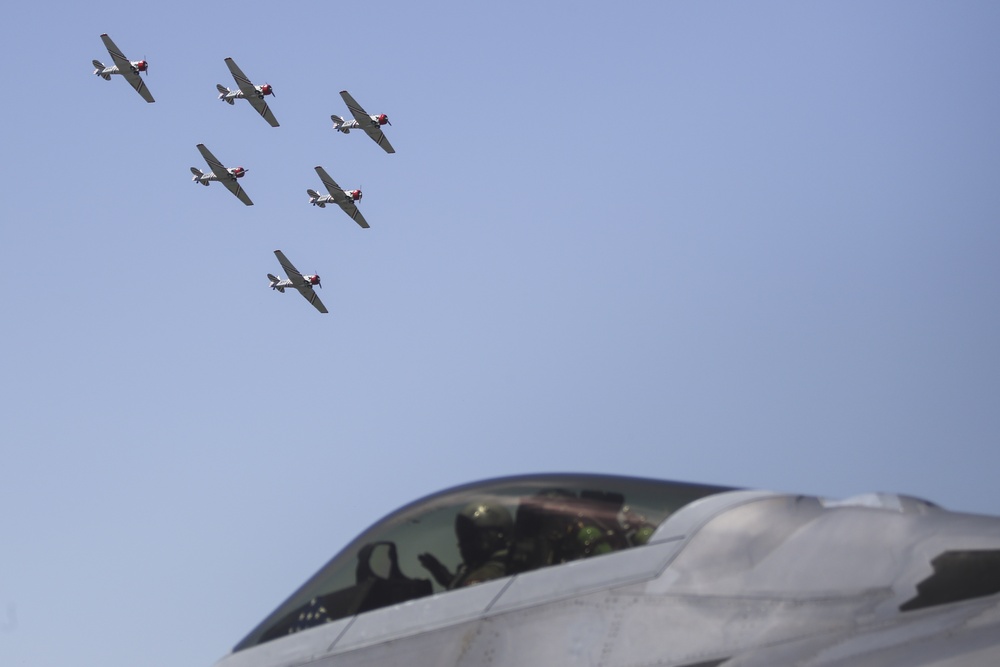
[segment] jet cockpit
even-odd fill
[[[317,626],[373,610],[505,577],[646,545],[658,525],[678,509],[698,499],[732,489],[725,487],[603,475],[550,474],[501,478],[461,486],[419,499],[380,520],[349,544],[271,614],[234,648],[234,652]]]

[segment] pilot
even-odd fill
[[[425,553],[418,556],[421,563],[431,574],[440,585],[450,590],[479,583],[507,575],[507,563],[513,527],[513,522],[510,512],[500,504],[483,501],[475,501],[464,508],[456,515],[455,530],[462,562],[454,575],[432,554]]]

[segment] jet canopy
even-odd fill
[[[664,518],[698,498],[733,489],[723,487],[612,476],[559,474],[500,478],[454,488],[418,500],[385,517],[349,544],[235,647],[237,651],[331,621],[472,584],[644,545]]]

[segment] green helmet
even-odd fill
[[[655,526],[649,525],[648,524],[639,527],[632,536],[632,543],[635,545],[642,545],[646,544],[655,532]]]
[[[513,522],[510,512],[500,504],[482,501],[474,501],[460,511],[455,520],[455,529],[463,559],[467,563],[483,562],[495,553],[508,547],[513,533]]]
[[[584,556],[598,555],[611,552],[613,549],[604,531],[593,525],[583,525],[578,531],[576,537],[577,542]]]

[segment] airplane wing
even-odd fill
[[[208,164],[213,173],[219,181],[223,181],[227,179],[231,176],[224,166],[207,148],[204,144],[198,144],[197,147]]]
[[[370,116],[354,99],[346,90],[340,92],[341,95],[358,124],[372,139],[388,153],[394,153],[395,151],[377,124],[373,122]]]
[[[312,287],[303,286],[298,288],[299,293],[317,309],[320,313],[328,313],[328,311],[323,303]]]
[[[328,311],[315,291],[302,275],[284,255],[281,250],[275,250],[274,253],[286,274],[288,278],[303,297],[313,305],[320,313],[328,313]]]
[[[253,95],[245,97],[258,113],[273,127],[278,127],[279,124],[265,100],[254,93]]]
[[[394,149],[379,127],[375,123],[371,123],[367,126],[362,126],[362,129],[380,146],[388,153],[395,153]]]
[[[296,288],[306,285],[306,281],[302,275],[290,261],[285,256],[281,250],[275,250],[274,253],[286,274],[288,278]]]
[[[128,82],[149,104],[155,101],[139,74],[133,71],[131,63],[123,54],[107,34],[102,34],[101,37],[107,49],[119,71]]]
[[[315,169],[327,190],[341,208],[346,213],[363,228],[369,228],[369,225],[360,211],[354,204],[352,200],[345,195],[343,190],[329,175],[322,166],[316,166]]]
[[[369,225],[360,211],[350,200],[345,198],[345,200],[337,202],[342,210],[346,213],[363,228],[369,228]]]
[[[322,166],[316,166],[315,169],[329,193],[332,196],[339,201],[340,197],[344,196],[343,190],[329,175]]]
[[[198,144],[197,147],[219,182],[221,183],[247,206],[254,205],[250,199],[237,180],[228,171],[225,167],[207,148],[204,144]]]
[[[278,127],[279,124],[266,102],[259,94],[255,86],[235,63],[232,58],[227,57],[225,61],[244,96],[263,118],[273,127]]]
[[[339,92],[357,122],[362,125],[368,125],[372,123],[370,116],[354,99],[346,90]]]
[[[236,179],[230,177],[229,179],[219,181],[242,202],[247,206],[251,206],[254,204],[245,191]]]

